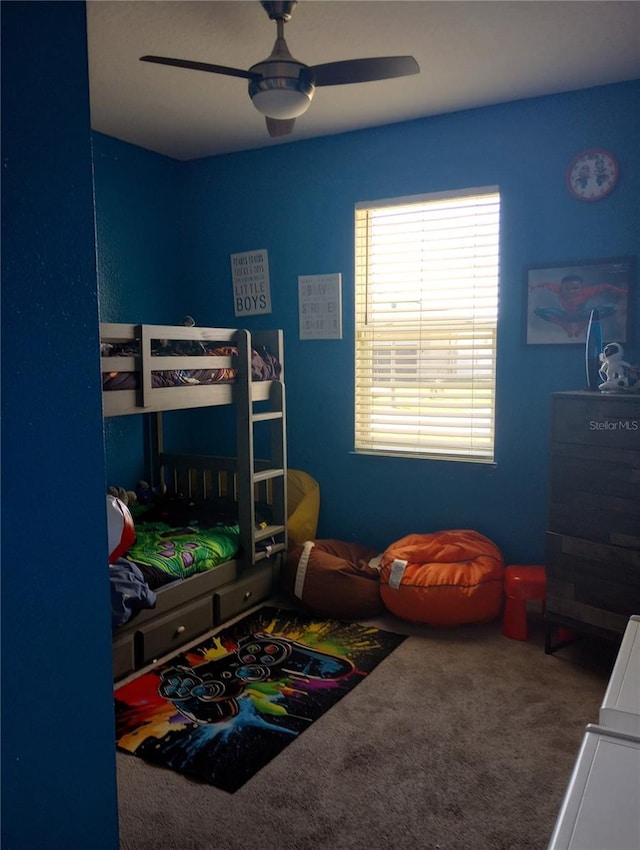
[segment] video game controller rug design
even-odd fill
[[[388,655],[403,641],[405,636],[354,623],[314,617],[274,607],[265,607],[115,690],[117,748],[233,793],[275,756],[367,676]]]

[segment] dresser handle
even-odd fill
[[[251,591],[247,591],[244,595],[244,601],[247,601],[253,594],[253,592]]]
[[[184,625],[180,625],[175,632],[176,636],[180,635],[185,632],[186,628],[186,626]]]

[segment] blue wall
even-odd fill
[[[93,133],[93,152],[95,173],[96,223],[101,320],[109,322],[128,322],[142,311],[150,323],[176,324],[181,320],[190,301],[188,294],[191,282],[186,276],[182,234],[181,205],[181,163],[99,133]]]
[[[285,330],[290,465],[307,470],[321,482],[322,503],[319,535],[361,540],[382,547],[407,533],[471,526],[497,541],[509,561],[537,562],[542,558],[545,526],[549,397],[552,391],[584,387],[582,346],[526,347],[523,343],[523,301],[526,265],[640,253],[640,81],[481,109],[185,164],[185,200],[194,223],[186,235],[186,247],[196,273],[192,308],[204,324],[214,319],[234,323],[230,293],[229,253],[257,248],[269,249],[273,315],[251,320],[251,326],[275,325]],[[357,456],[353,454],[353,212],[356,201],[484,185],[499,185],[502,196],[502,240],[495,467],[474,464]],[[344,339],[340,341],[302,341],[298,340],[297,275],[343,272]],[[610,148],[619,159],[621,178],[613,194],[596,204],[573,200],[565,188],[564,172],[576,152],[587,147]]]
[[[84,3],[2,3],[2,496],[2,850],[113,850],[118,846],[104,471],[98,351],[98,320],[85,17]]]
[[[98,253],[97,259],[101,322],[144,322],[177,325],[188,311],[190,283],[184,258],[180,207],[181,175],[179,162],[98,133],[93,133],[93,149],[95,176],[95,210]],[[137,480],[148,475],[141,450],[143,443],[142,416],[113,417],[104,421],[107,464],[107,481],[109,485],[133,487]]]
[[[526,266],[640,254],[640,80],[301,142],[260,149],[180,164],[183,252],[189,283],[187,311],[203,325],[234,324],[229,254],[264,247],[269,254],[273,314],[243,320],[249,328],[283,327],[285,334],[290,466],[306,469],[320,481],[322,497],[319,535],[360,540],[382,548],[404,534],[456,527],[473,527],[497,541],[509,561],[537,562],[542,558],[545,526],[550,393],[584,387],[583,346],[527,347],[523,343]],[[353,212],[356,201],[496,184],[502,193],[502,240],[495,466],[353,455]],[[343,274],[344,339],[340,341],[299,341],[298,335],[297,275],[334,272]],[[596,204],[573,199],[565,189],[564,171],[576,152],[589,146],[611,149],[619,159],[621,176],[614,193]],[[191,448],[212,452],[216,447],[206,428],[190,434]],[[132,304],[143,306],[137,294]]]

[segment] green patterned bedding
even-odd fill
[[[239,550],[239,526],[219,526],[208,528],[185,527],[177,529],[163,522],[135,524],[136,541],[126,554],[127,559],[144,567],[150,567],[176,579],[185,578],[199,572],[204,572],[234,557]]]

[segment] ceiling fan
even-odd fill
[[[142,61],[244,78],[249,80],[249,95],[255,107],[265,116],[268,133],[272,137],[284,136],[292,132],[295,120],[306,111],[310,104],[316,87],[365,82],[405,76],[419,73],[419,65],[412,56],[394,56],[345,60],[310,66],[296,60],[289,51],[284,36],[284,23],[290,20],[296,0],[261,0],[261,4],[271,20],[276,21],[277,35],[271,54],[265,59],[245,70],[195,61],[149,55],[139,57]]]

